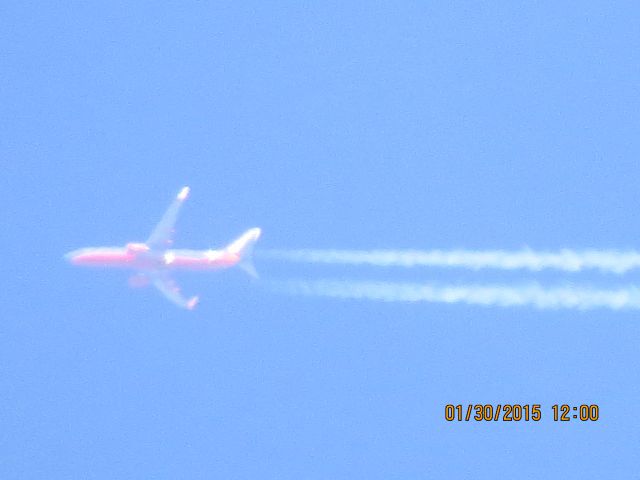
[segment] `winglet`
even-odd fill
[[[184,186],[180,191],[177,196],[177,200],[182,201],[186,200],[187,196],[188,197],[190,190],[191,189],[187,186]]]
[[[193,296],[188,300],[186,304],[186,308],[189,310],[193,310],[197,305],[199,301],[199,297],[197,296]]]

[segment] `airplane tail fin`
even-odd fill
[[[247,272],[252,278],[258,278],[257,272],[252,262],[251,256],[255,242],[259,239],[261,232],[261,228],[253,228],[248,230],[226,247],[226,251],[239,255],[240,259],[238,266]]]

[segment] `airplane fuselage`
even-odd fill
[[[224,250],[198,250],[172,249],[156,252],[141,248],[126,247],[105,247],[85,248],[71,252],[66,256],[72,264],[80,266],[111,268],[119,268],[139,270],[214,270],[232,267],[240,261],[240,255]],[[132,244],[140,246],[145,244]]]

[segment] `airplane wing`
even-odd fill
[[[165,213],[160,221],[156,226],[148,239],[147,238],[146,244],[152,249],[163,249],[169,247],[171,244],[174,231],[174,226],[178,216],[181,206],[187,198],[189,193],[189,187],[183,187]]]
[[[178,284],[171,278],[170,278],[166,272],[155,272],[152,276],[154,286],[169,300],[173,303],[182,308],[185,308],[191,310],[197,305],[199,299],[197,295],[190,298],[184,297],[181,293]]]

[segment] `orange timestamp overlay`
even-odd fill
[[[517,422],[521,421],[530,422],[540,422],[543,417],[543,410],[541,404],[471,404],[463,405],[446,404],[444,410],[445,420],[449,422],[457,421],[462,422],[476,421],[497,422]],[[552,421],[568,422],[573,421],[590,421],[594,422],[599,420],[599,406],[594,404],[571,405],[567,404],[555,404],[550,407]]]

